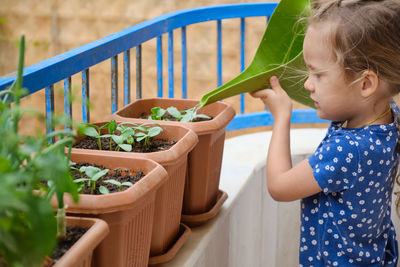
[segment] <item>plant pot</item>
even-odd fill
[[[163,166],[168,174],[168,180],[158,189],[155,199],[154,222],[152,230],[152,235],[150,249],[150,256],[158,256],[168,252],[175,242],[178,242],[177,237],[179,233],[185,180],[187,164],[188,154],[194,147],[197,143],[198,139],[195,133],[189,129],[180,126],[172,125],[162,125],[163,131],[156,137],[170,141],[174,140],[178,142],[169,149],[164,151],[144,153],[98,150],[80,149],[72,148],[72,154],[75,155],[81,153],[94,155],[99,154],[107,155],[109,157],[122,157],[127,159],[139,157],[153,160]],[[96,123],[98,127],[106,123]],[[116,266],[115,263],[111,266]]]
[[[76,216],[88,216],[102,219],[107,222],[110,228],[110,233],[94,252],[93,265],[102,267],[109,266],[147,266],[150,247],[152,229],[153,225],[155,200],[157,190],[167,181],[167,173],[160,165],[153,161],[132,155],[128,157],[123,155],[113,155],[112,157],[101,151],[95,153],[83,150],[84,151],[73,151],[71,155],[71,161],[76,162],[85,162],[93,164],[101,165],[109,169],[122,168],[127,168],[133,171],[141,171],[146,174],[142,179],[125,191],[103,195],[98,195],[80,194],[78,203],[74,203],[71,197],[67,194],[64,198],[68,214]],[[57,201],[53,197],[53,204],[56,205]]]
[[[146,122],[150,121],[159,123],[163,125],[181,125],[192,130],[198,135],[199,141],[195,148],[190,152],[188,162],[188,174],[186,179],[183,206],[183,211],[182,222],[190,226],[200,225],[215,216],[218,212],[215,207],[221,208],[222,203],[218,203],[219,189],[220,174],[223,152],[225,137],[225,128],[229,122],[233,119],[235,112],[227,103],[217,102],[201,108],[198,112],[213,117],[213,119],[207,121],[195,122],[157,121],[142,119],[139,121]],[[165,109],[168,107],[173,106],[180,110],[182,110],[194,107],[200,101],[192,100],[151,98],[137,100],[121,109],[112,115],[112,118],[121,121],[135,121],[142,116],[142,113],[150,113],[151,108],[159,106]],[[186,220],[188,214],[190,219]],[[227,198],[224,196],[223,201]]]
[[[90,267],[92,262],[92,256],[95,249],[103,239],[107,236],[109,232],[109,228],[107,224],[102,220],[94,218],[86,218],[72,217],[66,216],[67,227],[68,226],[90,227],[88,231],[60,258],[54,266],[55,267]]]

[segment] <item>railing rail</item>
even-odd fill
[[[157,39],[157,97],[163,97],[162,35],[168,33],[168,97],[174,98],[174,59],[173,55],[174,39],[174,30],[181,29],[182,77],[182,97],[187,98],[187,59],[186,26],[202,22],[211,21],[217,21],[217,85],[222,85],[222,28],[221,19],[241,18],[240,37],[241,42],[240,55],[240,71],[244,70],[245,66],[245,18],[263,16],[268,19],[278,3],[248,3],[205,7],[182,10],[163,15],[128,28],[124,30],[58,55],[31,66],[25,68],[23,85],[31,94],[40,90],[46,89],[46,105],[47,119],[50,124],[52,114],[54,110],[54,83],[64,80],[65,115],[72,116],[72,109],[69,101],[71,92],[71,76],[81,72],[82,78],[82,120],[86,122],[90,121],[90,115],[88,104],[90,93],[89,86],[90,68],[95,65],[106,60],[111,59],[111,112],[115,112],[118,108],[118,55],[123,53],[123,78],[124,106],[131,101],[130,60],[130,53],[132,48],[136,48],[136,98],[142,98],[142,43],[155,38]],[[264,125],[269,125],[273,123],[268,112],[245,114],[244,97],[241,97],[240,113],[228,127],[228,130],[234,130]],[[322,122],[316,115],[315,111],[309,110],[295,110],[294,123],[307,123]],[[0,77],[0,91],[10,86],[15,79],[15,73]],[[51,131],[51,126],[48,125],[47,129]]]

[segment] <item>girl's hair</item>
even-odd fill
[[[372,70],[382,79],[389,83],[390,87],[390,93],[392,96],[400,92],[400,1],[398,0],[330,0],[317,0],[313,2],[313,13],[308,20],[309,25],[326,22],[334,24],[331,36],[333,51],[337,61],[344,68],[346,78],[350,80],[355,78],[366,70]]]

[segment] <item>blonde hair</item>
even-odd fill
[[[363,72],[367,70],[372,70],[382,79],[386,81],[390,86],[390,93],[392,96],[400,92],[400,0],[378,0],[374,1],[370,0],[319,0],[313,2],[313,13],[308,20],[309,25],[326,22],[334,24],[331,37],[333,52],[337,62],[344,68],[346,79],[353,79],[357,77]]]

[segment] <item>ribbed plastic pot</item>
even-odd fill
[[[67,215],[96,217],[106,221],[110,228],[110,233],[96,249],[93,258],[93,266],[97,266],[101,267],[112,266],[120,267],[127,266],[147,266],[150,247],[154,215],[155,199],[157,191],[168,179],[167,174],[162,166],[151,160],[135,156],[125,157],[122,155],[108,155],[103,151],[99,151],[95,153],[91,151],[73,149],[71,156],[71,161],[76,162],[85,162],[100,165],[111,170],[118,168],[124,168],[128,169],[133,173],[141,170],[145,175],[142,179],[125,191],[103,195],[98,195],[80,194],[78,203],[74,203],[71,197],[67,195],[63,198],[67,207]],[[53,206],[57,205],[56,198],[53,198]]]
[[[67,225],[72,227],[76,226],[83,227],[89,227],[89,230],[67,251],[56,263],[53,267],[91,267],[92,261],[92,256],[95,249],[103,239],[107,236],[109,232],[109,228],[105,221],[99,219],[93,218],[75,217],[71,217],[67,216],[66,219]]]
[[[190,226],[196,226],[204,223],[216,215],[226,199],[226,193],[220,198],[219,182],[225,137],[225,128],[235,115],[234,109],[228,104],[221,102],[217,102],[201,108],[198,112],[213,117],[212,120],[196,122],[157,121],[142,119],[139,121],[146,122],[152,121],[165,125],[181,125],[192,130],[198,135],[199,141],[195,148],[189,153],[188,169],[188,173],[185,185],[185,190],[184,194],[182,222]],[[121,121],[131,121],[136,120],[141,117],[143,113],[149,114],[152,107],[161,107],[165,109],[168,107],[173,106],[180,110],[192,108],[200,102],[195,100],[177,99],[150,98],[137,100],[122,108],[112,115],[112,118]]]
[[[192,130],[176,125],[162,125],[163,131],[156,137],[158,138],[170,141],[178,141],[170,149],[163,151],[147,153],[143,153],[116,151],[103,151],[72,148],[72,155],[82,153],[95,155],[99,153],[112,157],[115,156],[126,158],[126,159],[139,157],[153,160],[161,165],[166,170],[168,178],[166,182],[158,189],[155,197],[154,220],[150,249],[150,256],[159,256],[168,252],[171,247],[174,247],[174,243],[184,244],[177,239],[179,234],[185,180],[187,164],[188,154],[195,146],[198,141],[197,135]],[[94,123],[99,126],[103,125],[107,122]],[[107,266],[117,266],[114,261],[113,264]],[[170,257],[175,256],[175,252],[172,256],[169,252]],[[134,266],[128,264],[127,266]]]

